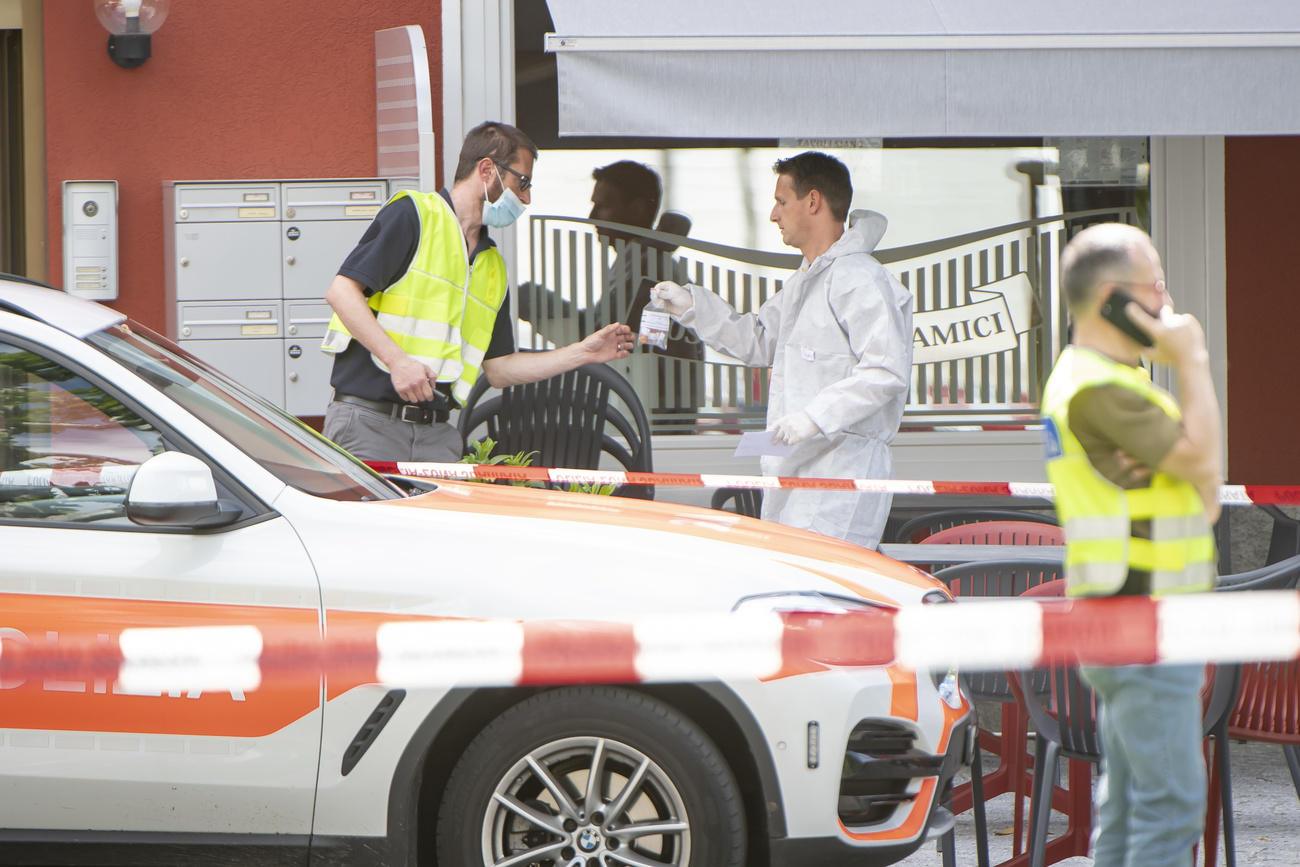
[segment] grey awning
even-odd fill
[[[546,45],[558,57],[560,133],[570,135],[760,138],[1098,135],[1300,134],[1300,101],[1293,93],[1300,76],[1300,4],[1292,0],[1098,0],[1087,3],[1049,4],[1036,0],[735,0],[666,0],[637,4],[590,0],[548,0],[555,28]]]

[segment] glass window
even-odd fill
[[[635,321],[654,281],[685,277],[723,296],[741,313],[756,311],[801,261],[770,222],[775,160],[809,149],[830,153],[848,166],[854,190],[852,207],[880,211],[890,223],[875,255],[914,294],[913,370],[904,429],[1018,427],[1034,423],[1043,380],[1067,338],[1068,323],[1056,289],[1056,264],[1066,239],[1090,223],[1112,220],[1133,223],[1149,231],[1148,140],[1144,137],[1024,137],[1013,139],[880,139],[712,140],[559,135],[556,55],[544,53],[544,34],[555,29],[545,4],[516,2],[514,6],[517,124],[540,146],[525,231],[516,233],[521,347],[547,348],[569,342],[616,318]],[[616,367],[631,380],[651,416],[654,433],[736,432],[763,426],[769,375],[699,344],[693,333],[676,325],[669,348],[642,348]],[[648,185],[633,172],[621,172],[626,183],[601,184],[592,172],[624,160],[654,173]],[[662,195],[647,209],[644,197],[657,183]]]
[[[662,279],[694,282],[722,296],[741,313],[756,311],[803,261],[770,221],[777,159],[811,148],[832,154],[848,166],[854,191],[851,208],[881,212],[889,227],[874,254],[914,295],[913,368],[904,429],[986,428],[1035,424],[1043,380],[1067,338],[1068,325],[1055,280],[1060,251],[1068,237],[1090,223],[1113,220],[1148,226],[1147,141],[1143,138],[1060,138],[1011,141],[918,142],[869,140],[804,140],[753,145],[544,149],[538,161],[526,231],[517,235],[520,282],[517,297],[521,345],[539,349],[566,344],[613,320],[636,327],[652,285]],[[700,342],[693,332],[674,323],[667,348],[640,347],[629,360],[613,363],[633,384],[650,414],[655,433],[735,432],[763,427],[769,370],[748,367]]]
[[[130,524],[125,515],[124,498],[136,466],[166,449],[160,432],[116,399],[75,373],[26,349],[0,342],[0,519]]]
[[[89,342],[150,383],[254,459],[283,482],[309,494],[341,500],[397,499],[403,494],[373,471],[302,423],[237,384],[162,337],[136,323],[118,325],[87,338]]]

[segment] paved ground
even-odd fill
[[[1300,801],[1294,788],[1280,746],[1270,744],[1233,742],[1231,746],[1232,778],[1236,832],[1236,856],[1238,865],[1263,865],[1267,867],[1297,867],[1300,863]],[[995,798],[987,804],[991,860],[995,865],[1011,856],[1012,795],[1006,794]],[[968,811],[957,817],[957,867],[976,867],[972,814]],[[942,863],[932,842],[901,863],[910,867],[936,867]],[[1065,831],[1065,818],[1054,812],[1049,837]],[[1056,863],[1070,867],[1082,867],[1093,864],[1090,858],[1074,857]],[[1216,864],[1224,864],[1221,842]]]

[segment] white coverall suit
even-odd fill
[[[703,341],[752,367],[771,366],[767,427],[789,413],[805,411],[822,433],[795,445],[790,456],[760,458],[764,475],[891,479],[893,468],[890,446],[900,425],[909,387],[912,355],[912,295],[871,254],[886,230],[887,219],[872,211],[853,211],[846,231],[826,252],[785,279],[782,289],[755,313],[739,314],[725,301],[703,287],[690,285],[694,305],[678,319],[695,330]],[[890,510],[891,496],[855,492],[765,489],[761,518],[842,538],[873,549],[877,546]]]

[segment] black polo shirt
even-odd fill
[[[361,284],[367,297],[396,283],[407,271],[418,247],[420,235],[420,219],[411,197],[404,196],[383,206],[337,272]],[[335,356],[330,383],[336,392],[374,400],[401,402],[389,375],[375,364],[370,352],[358,340],[352,339],[344,351]],[[488,359],[509,355],[515,351],[513,323],[509,315],[510,301],[508,291],[495,321],[491,340],[484,356]],[[470,254],[471,265],[479,253],[496,245],[482,226],[476,247]],[[439,383],[438,390],[449,398],[452,383]],[[451,199],[447,189],[439,191],[450,207]]]

